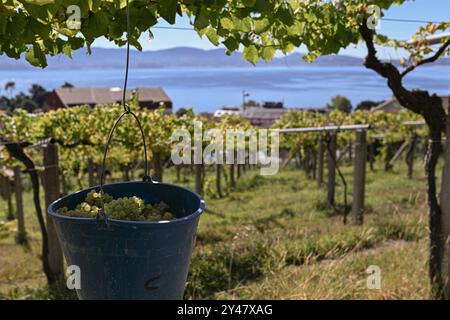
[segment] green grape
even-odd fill
[[[98,206],[96,207],[101,207],[101,193],[94,190],[93,190],[89,192],[86,197],[85,202],[91,205]],[[110,194],[104,193],[103,197],[103,201],[105,204],[108,203],[114,199],[109,195]]]
[[[89,212],[91,211],[91,204],[90,206],[87,202],[83,202],[82,204],[81,202],[80,208],[82,211]]]
[[[151,221],[172,220],[176,217],[170,211],[169,207],[166,203],[162,202],[155,204],[145,204],[144,200],[136,196],[130,197],[125,197],[114,199],[109,195],[105,193],[104,198],[105,211],[109,218],[118,220],[139,221]],[[100,199],[100,193],[92,191],[87,194],[85,201],[77,205],[77,207],[73,210],[68,210],[67,206],[57,210],[57,213],[71,217],[76,217],[95,218],[100,211],[101,204]]]
[[[169,212],[165,212],[162,216],[162,219],[165,220],[170,220],[174,219],[174,218],[173,214]]]
[[[155,204],[149,204],[145,205],[145,207],[143,211],[144,216],[150,221],[166,220],[170,220],[174,219],[174,215],[169,211],[169,207],[166,203],[162,202]]]
[[[158,215],[158,210],[153,207],[154,206],[150,204],[146,204],[143,210],[144,217],[145,216]]]
[[[143,200],[135,196],[134,195],[131,199],[138,207],[141,212],[145,208],[145,204]]]
[[[162,214],[168,210],[169,210],[169,206],[165,203],[164,202],[160,202],[160,203],[154,205],[153,207],[157,210],[158,210],[159,215],[160,214]]]
[[[157,215],[149,215],[146,219],[146,221],[160,221],[161,219],[161,217]]]
[[[112,201],[105,205],[105,210],[109,217],[114,219],[125,220],[140,221],[144,219],[142,212],[144,205],[142,200],[136,197],[129,198],[123,197],[125,198],[120,198]]]
[[[61,215],[67,215],[68,210],[69,211],[67,207],[63,207],[58,209],[57,210],[56,212]]]

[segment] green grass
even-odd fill
[[[343,225],[343,216],[324,205],[326,190],[317,188],[316,181],[308,180],[302,171],[288,167],[275,176],[260,176],[256,170],[250,171],[240,178],[236,190],[229,190],[226,197],[218,200],[212,189],[214,173],[208,169],[207,176],[209,190],[206,194],[207,209],[200,221],[196,247],[192,258],[185,298],[224,298],[301,299],[305,298],[334,299],[425,299],[429,297],[426,263],[427,257],[427,212],[425,198],[425,183],[421,164],[417,161],[414,180],[407,180],[404,165],[399,163],[393,172],[367,172],[366,201],[367,210],[363,226]],[[25,196],[27,227],[31,238],[29,247],[20,246],[15,243],[13,234],[6,235],[0,242],[0,298],[28,298],[51,299],[74,298],[62,289],[47,288],[39,259],[39,231],[31,203],[31,196],[28,191]],[[372,264],[379,265],[382,271],[382,290],[368,290],[365,285],[367,267]],[[343,166],[342,170],[346,176],[351,200],[352,166]],[[181,184],[193,188],[193,177],[187,169],[183,174]],[[175,171],[169,170],[164,174],[165,181],[175,182]],[[338,185],[336,199],[340,205],[343,201],[342,186]]]
[[[290,265],[276,272],[269,273],[258,281],[241,284],[230,290],[220,292],[214,297],[225,299],[362,299],[428,299],[430,291],[426,275],[427,271],[426,261],[427,257],[426,241],[410,242],[398,241],[386,242],[376,248],[363,251],[359,251],[343,256],[339,259],[325,260],[319,263],[315,263],[299,266]],[[378,265],[381,269],[381,290],[368,290],[366,283],[368,275],[365,270],[371,265]]]

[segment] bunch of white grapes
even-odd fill
[[[152,221],[171,220],[176,217],[169,211],[168,205],[163,202],[156,204],[145,204],[144,200],[135,196],[131,197],[125,197],[114,199],[109,195],[104,192],[103,197],[105,211],[109,218],[118,220],[141,221]],[[74,210],[70,210],[66,207],[59,208],[57,212],[60,214],[73,217],[95,218],[101,210],[101,197],[100,192],[92,191],[87,194],[84,202],[78,205]]]
[[[101,207],[101,193],[93,190],[88,193],[85,199],[85,202],[89,204],[97,207]],[[113,199],[109,194],[105,193],[103,195],[103,201],[104,203],[108,203],[112,201]]]
[[[122,220],[143,221],[145,217],[141,214],[144,207],[145,206],[143,200],[136,197],[126,198],[128,197],[124,197],[113,200],[105,205],[105,211],[109,217],[115,219]]]

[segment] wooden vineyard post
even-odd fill
[[[199,194],[202,194],[202,164],[194,164],[195,182],[195,192]]]
[[[181,181],[181,165],[175,165],[176,171],[176,181],[179,182]]]
[[[55,200],[60,197],[59,169],[57,147],[55,143],[48,143],[43,149],[43,161],[44,167],[43,178],[43,182],[45,197],[46,209]],[[48,241],[48,257],[50,270],[54,279],[64,279],[63,260],[63,256],[60,244],[56,232],[53,219],[48,213],[46,213]]]
[[[156,181],[161,182],[163,182],[163,166],[161,156],[161,154],[157,152],[154,155],[153,162],[152,160],[153,168],[153,174],[152,178]]]
[[[222,198],[221,183],[221,164],[215,164],[216,178],[216,190],[219,198]]]
[[[9,178],[5,176],[1,175],[0,177],[1,179],[2,195],[6,201],[7,203],[7,212],[6,219],[9,220],[13,220],[14,218],[13,210],[12,197],[11,184]]]
[[[335,188],[336,168],[336,164],[337,158],[336,154],[337,142],[337,134],[334,132],[330,134],[330,139],[328,145],[327,159],[328,165],[328,171],[327,194],[327,202],[329,206],[334,207],[335,203]]]
[[[237,178],[238,180],[241,176],[241,165],[240,164],[236,164],[237,168]]]
[[[133,165],[128,165],[128,173],[129,179],[130,181],[135,180],[135,166]]]
[[[352,141],[349,141],[348,150],[348,161],[351,162],[353,161],[353,145]]]
[[[206,169],[207,169],[205,165],[202,165],[201,168],[201,187],[203,191],[203,186],[205,185],[206,173]]]
[[[322,187],[323,183],[324,169],[324,150],[325,152],[323,137],[321,134],[318,141],[318,157],[317,164],[318,168],[317,177],[317,184],[319,188]]]
[[[450,243],[448,240],[450,236],[450,138],[450,113],[447,118],[447,132],[446,134],[447,138],[444,150],[444,168],[442,174],[441,197],[441,206],[442,214],[440,218],[441,220],[441,237],[442,259],[440,268],[442,273],[442,279],[444,284],[443,293],[445,299],[450,299]]]
[[[311,163],[312,171],[312,179],[315,180],[317,179],[317,155],[313,150],[311,151],[312,165]]]
[[[95,186],[96,184],[94,172],[94,164],[92,159],[88,159],[88,168],[87,166],[88,174],[88,182],[90,187]]]
[[[301,156],[301,152],[299,149],[297,152],[296,150],[295,157],[295,165],[298,170],[301,166],[302,157]]]
[[[230,185],[232,189],[236,187],[235,172],[235,166],[234,164],[230,164]]]
[[[408,179],[412,179],[413,175],[414,164],[414,160],[416,149],[417,142],[418,138],[416,134],[414,133],[410,140],[410,141],[406,156],[407,170],[407,177]]]
[[[16,166],[14,169],[14,186],[16,205],[16,209],[18,224],[18,231],[16,236],[16,240],[18,244],[23,244],[27,243],[27,235],[25,225],[25,220],[24,216],[22,188],[21,173],[20,167]]]
[[[354,165],[354,176],[353,197],[352,214],[352,218],[353,224],[360,225],[363,223],[364,202],[365,192],[366,163],[367,157],[367,152],[366,131],[362,130],[356,132],[355,154]]]
[[[396,155],[393,156],[393,151],[394,145],[391,143],[387,143],[386,150],[386,152],[384,160],[384,171],[387,172],[392,170],[393,168],[393,164],[395,160],[391,160],[396,158]]]
[[[123,165],[122,169],[123,171],[123,181],[130,181],[130,169],[129,165]]]
[[[304,170],[306,175],[308,179],[311,179],[311,156],[309,148],[305,150],[303,160],[303,170]]]
[[[65,177],[63,170],[60,170],[60,178],[62,193],[62,195],[67,195],[69,191],[68,184]]]

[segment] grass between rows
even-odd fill
[[[426,245],[427,225],[423,170],[418,162],[413,180],[407,180],[404,166],[400,165],[391,172],[376,171],[367,173],[365,222],[363,227],[342,224],[342,216],[324,205],[326,190],[318,187],[315,181],[309,180],[301,169],[287,168],[274,176],[260,176],[257,170],[248,171],[239,179],[237,189],[228,192],[226,197],[219,200],[211,190],[206,193],[207,210],[200,221],[196,247],[193,255],[185,294],[185,298],[234,298],[292,299],[313,298],[319,299],[338,298],[391,298],[412,299],[429,297],[426,267]],[[74,294],[60,288],[47,288],[41,269],[39,231],[31,203],[31,195],[28,191],[25,196],[27,227],[31,239],[28,247],[18,246],[14,240],[14,235],[0,231],[0,267],[0,298],[13,299],[54,299],[75,298]],[[369,290],[365,285],[367,267],[374,264],[381,266],[382,277],[382,290]],[[349,193],[351,199],[352,166],[342,166],[350,188]],[[182,177],[182,184],[192,186],[193,178],[187,170]],[[170,169],[165,175],[165,181],[175,182],[175,173]],[[336,198],[338,203],[342,203],[342,186],[338,184]],[[207,180],[214,176],[214,172],[207,172]]]

